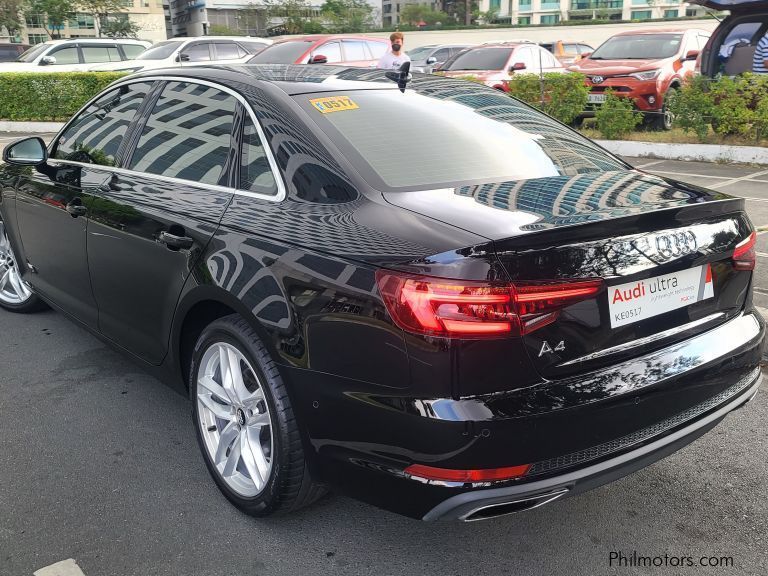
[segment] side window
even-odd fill
[[[216,60],[232,60],[240,58],[241,56],[239,47],[235,43],[223,42],[215,42],[216,56]]]
[[[594,50],[591,46],[583,44],[579,44],[579,53],[582,54],[590,53],[594,51]]]
[[[383,42],[375,42],[369,41],[366,42],[371,53],[373,58],[377,60],[381,58],[387,50],[387,45]]]
[[[142,53],[146,50],[142,45],[128,44],[123,44],[122,48],[125,55],[126,59],[134,59],[138,57]]]
[[[445,48],[438,50],[431,55],[435,57],[437,62],[444,62],[450,55],[450,49],[446,48]]]
[[[133,170],[209,184],[218,184],[230,150],[230,139],[236,102],[234,97],[216,88],[185,82],[170,82],[165,87],[147,121],[128,167]]]
[[[65,46],[67,47],[55,48],[53,49],[46,55],[56,57],[56,65],[80,64],[77,46]]]
[[[330,63],[341,62],[342,60],[341,50],[339,42],[329,42],[320,46],[313,51],[313,55],[323,55],[327,57],[327,62]]]
[[[81,46],[84,63],[95,63],[117,61],[121,60],[120,56],[116,47],[102,46]]]
[[[534,64],[532,52],[529,47],[522,47],[515,50],[514,56],[512,60],[512,64],[517,64],[515,63],[522,62],[526,67],[523,73],[527,72],[538,71],[538,62],[534,70]]]
[[[276,195],[278,190],[265,150],[252,119],[248,114],[244,123],[239,181],[239,189],[267,195]]]
[[[209,61],[211,60],[210,47],[210,43],[205,42],[193,44],[185,48],[182,52],[182,62],[198,62]]]
[[[54,146],[53,158],[64,160],[70,160],[110,166],[115,165],[115,156],[131,121],[149,92],[152,84],[147,81],[123,86],[107,93],[81,113],[67,128]]]
[[[364,41],[354,40],[344,40],[343,45],[345,56],[344,61],[355,61],[370,60]]]

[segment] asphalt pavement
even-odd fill
[[[610,485],[518,515],[470,524],[428,524],[394,515],[336,494],[292,516],[259,520],[240,514],[222,497],[209,477],[194,438],[190,402],[164,386],[58,313],[50,311],[24,316],[0,312],[0,576],[26,576],[64,560],[75,560],[39,573],[46,576],[83,573],[87,576],[392,575],[502,575],[713,574],[766,575],[768,568],[768,390],[764,384],[753,403],[727,417],[715,430],[668,458]],[[768,228],[768,169],[639,159],[632,162],[653,171],[748,197],[747,206],[755,225]],[[768,299],[767,236],[761,236],[758,287]],[[664,566],[653,568],[631,566],[633,555],[657,557]],[[733,565],[712,568],[699,566],[702,557],[730,557]],[[673,558],[688,556],[697,566],[678,567]]]

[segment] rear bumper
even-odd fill
[[[649,465],[675,452],[712,429],[730,412],[745,405],[755,396],[762,382],[762,372],[740,395],[715,411],[660,439],[621,455],[575,471],[538,481],[514,486],[463,493],[449,498],[426,513],[422,519],[427,521],[444,520],[456,520],[473,521],[533,508],[567,496],[574,495],[613,481]]]

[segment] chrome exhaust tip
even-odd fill
[[[470,522],[490,519],[513,514],[533,509],[557,500],[567,494],[569,490],[567,488],[556,491],[509,501],[480,506],[471,510],[458,518],[466,522]]]

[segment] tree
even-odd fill
[[[212,24],[209,29],[210,34],[214,36],[241,36],[240,31],[231,28],[225,25],[216,24]]]
[[[321,9],[321,13],[328,23],[328,26],[332,32],[341,33],[353,33],[362,32],[373,26],[372,17],[373,7],[364,0],[327,0]]]
[[[305,28],[307,23],[312,21],[311,14],[312,9],[307,0],[264,0],[264,5],[266,9],[269,21],[278,20],[281,24],[285,34],[300,34],[305,32]]]
[[[95,23],[98,37],[101,37],[106,26],[107,31],[110,29],[109,20],[111,15],[123,12],[125,8],[123,0],[76,0],[78,8],[82,11],[93,16]]]
[[[75,11],[75,3],[71,0],[29,0],[23,11],[24,15],[28,17],[39,17],[42,26],[50,38],[56,38],[60,36],[60,31],[63,27],[66,21],[72,16]]]
[[[100,34],[107,37],[114,38],[138,38],[141,27],[134,22],[130,21],[126,14],[114,16],[108,16],[106,20],[100,27]]]
[[[23,7],[22,0],[0,0],[0,29],[5,28],[8,32],[8,36],[13,36],[22,29],[23,25],[21,18]]]

